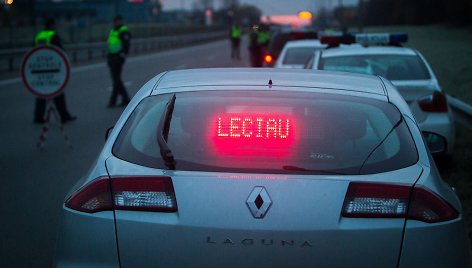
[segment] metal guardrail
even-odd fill
[[[170,36],[164,36],[148,38],[133,39],[131,43],[131,53],[138,53],[168,49],[182,46],[190,44],[195,44],[227,37],[227,31],[219,31],[221,32],[198,33]],[[74,63],[100,58],[105,58],[107,53],[107,42],[95,42],[93,43],[88,43],[68,44],[63,46],[70,60]],[[4,49],[0,50],[0,73],[5,72],[12,72],[20,69],[23,57],[30,48],[19,48],[17,49]]]
[[[472,131],[472,106],[460,100],[449,95],[447,95],[448,102],[450,105],[453,111],[454,115],[454,119],[460,124],[464,126],[471,131]]]

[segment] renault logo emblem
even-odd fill
[[[252,191],[249,196],[246,202],[246,203],[254,218],[260,219],[264,217],[268,211],[272,203],[272,202],[265,188],[260,186],[256,186]]]

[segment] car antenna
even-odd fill
[[[269,88],[272,88],[272,85],[273,83],[271,79],[270,78],[268,82]]]

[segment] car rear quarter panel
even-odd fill
[[[56,256],[55,267],[119,267],[119,261],[116,240],[114,216],[112,211],[90,214],[74,211],[69,209],[64,206],[62,214],[56,251]]]
[[[442,268],[446,267],[463,268],[467,268],[471,267],[469,241],[466,234],[466,228],[462,216],[458,219],[442,223],[430,224],[412,220],[407,221],[399,268],[412,267],[421,267]]]
[[[413,137],[418,145],[418,149],[420,162],[423,167],[423,172],[414,187],[422,187],[427,188],[441,197],[460,213],[459,218],[451,221],[430,224],[414,220],[406,220],[404,237],[401,256],[399,264],[399,268],[408,267],[470,267],[470,250],[466,227],[464,223],[460,201],[454,191],[440,176],[433,159],[426,149],[421,133],[413,120],[409,118],[405,119],[409,125]]]

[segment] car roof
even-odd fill
[[[273,87],[286,87],[317,88],[343,90],[373,94],[382,96],[386,96],[384,84],[380,78],[375,76],[359,74],[323,71],[282,69],[266,68],[210,68],[206,69],[194,69],[170,71],[162,75],[155,86],[152,94],[158,94],[162,92],[170,92],[187,91],[190,86],[194,92],[198,87],[219,86],[238,86],[242,89],[251,86],[268,86],[271,80]]]
[[[326,45],[319,43],[321,42],[317,39],[305,39],[303,40],[298,40],[288,41],[285,45],[285,47],[322,47],[326,47]]]
[[[327,49],[322,52],[322,57],[330,57],[352,55],[373,55],[381,54],[388,55],[386,54],[403,55],[411,55],[413,56],[418,54],[414,49],[404,47],[384,46],[370,46],[364,47],[366,46],[353,45],[355,46],[346,46]]]

